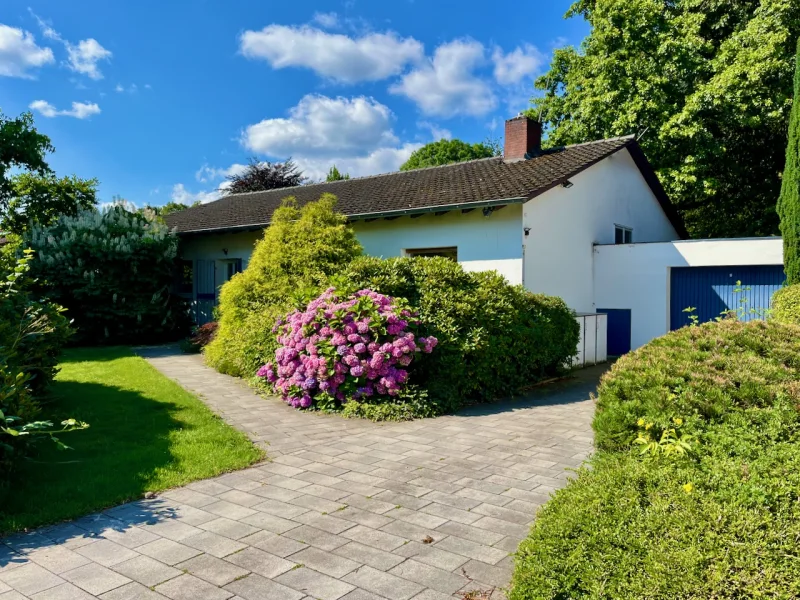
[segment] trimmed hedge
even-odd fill
[[[341,279],[354,289],[368,288],[390,296],[405,298],[419,313],[421,335],[434,335],[440,342],[432,354],[420,357],[414,372],[414,383],[427,391],[431,402],[438,413],[456,410],[467,400],[488,401],[520,392],[524,387],[558,373],[577,349],[579,327],[572,312],[560,298],[532,294],[520,286],[509,285],[503,277],[494,272],[467,273],[459,264],[444,258],[401,258],[385,259],[362,257],[352,262]]]
[[[257,244],[246,269],[223,285],[218,308],[218,328],[215,337],[204,349],[207,362],[220,372],[246,378],[254,377],[258,369],[273,358],[278,344],[272,329],[276,322],[298,303],[298,298],[307,298],[318,294],[327,287],[328,278],[342,269],[354,258],[361,254],[361,247],[352,230],[346,225],[346,217],[334,211],[336,197],[325,193],[318,201],[309,203],[298,209],[295,198],[286,198],[273,215],[271,225]]]
[[[800,532],[800,328],[775,322],[726,320],[677,330],[620,359],[601,382],[594,426],[599,450],[566,488],[559,491],[540,511],[528,539],[520,545],[510,600],[601,598],[607,599],[668,598],[795,598],[800,596],[800,562],[796,556]],[[631,442],[644,431],[657,441],[664,430],[679,428],[679,435],[692,435],[688,456],[659,454],[645,458]]]
[[[772,310],[771,317],[777,321],[790,324],[800,325],[800,284],[783,287],[774,294],[772,300]]]

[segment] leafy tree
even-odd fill
[[[461,140],[455,139],[448,140],[444,139],[425,145],[412,153],[407,161],[400,166],[400,171],[405,171],[428,167],[437,166],[494,156],[498,155],[498,146],[492,142],[469,144]]]
[[[43,225],[50,225],[61,215],[76,216],[79,211],[93,208],[96,204],[96,189],[98,183],[96,179],[83,180],[73,175],[59,178],[51,172],[41,174],[33,172],[23,172],[11,178],[12,196],[7,203],[7,210],[2,221],[2,228],[18,234],[23,233],[31,221]]]
[[[349,173],[342,174],[334,164],[330,169],[326,177],[326,181],[330,182],[342,180],[349,180],[350,177]]]
[[[249,159],[249,163],[243,173],[226,177],[230,185],[225,189],[226,193],[233,194],[298,186],[304,183],[306,179],[295,163],[290,159],[282,163],[261,162],[254,157]]]
[[[24,113],[19,117],[12,119],[0,112],[0,217],[4,217],[9,211],[9,205],[14,197],[15,192],[12,178],[9,173],[12,168],[25,170],[44,175],[51,171],[45,159],[45,155],[54,150],[50,140],[47,136],[39,133],[34,127],[32,113]]]
[[[566,17],[583,16],[592,27],[580,50],[568,46],[555,52],[550,71],[538,79],[535,86],[545,94],[533,101],[532,115],[541,112],[549,130],[547,143],[554,146],[632,133],[644,134],[640,141],[694,237],[777,234],[779,221],[775,209],[784,161],[785,138],[791,104],[794,43],[800,33],[800,4],[795,0],[577,0]]]
[[[174,201],[170,201],[161,206],[147,206],[145,210],[150,210],[157,215],[162,217],[177,212],[202,204],[202,202],[198,200],[189,205],[183,203]]]
[[[780,225],[784,246],[784,261],[788,284],[800,284],[800,40],[798,40],[797,60],[794,85],[794,102],[791,114],[789,133],[789,140],[786,152],[786,163],[783,175],[781,193],[778,204],[778,211],[781,220]]]

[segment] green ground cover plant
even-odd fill
[[[742,323],[731,319],[677,330],[620,359],[600,383],[594,426],[598,451],[565,489],[559,491],[540,511],[528,539],[519,546],[510,600],[689,598],[796,598],[800,593],[800,564],[796,553],[800,533],[800,328],[774,321]]]
[[[0,500],[0,534],[72,518],[141,497],[145,492],[162,490],[244,467],[262,458],[262,453],[241,433],[233,429],[212,413],[198,398],[161,374],[139,357],[123,346],[66,350],[44,408],[55,419],[68,416],[90,423],[90,429],[60,436],[72,449],[64,453],[44,444],[33,459],[19,464],[13,485]]]

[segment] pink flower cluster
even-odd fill
[[[430,353],[439,341],[433,336],[416,338],[411,330],[419,324],[415,314],[394,299],[370,290],[362,290],[345,299],[339,298],[331,287],[309,304],[304,311],[294,311],[278,322],[274,329],[281,347],[276,351],[275,362],[267,363],[258,370],[257,375],[266,378],[285,401],[295,407],[308,408],[322,395],[340,402],[372,396],[396,396],[409,379],[408,367],[418,352]]]

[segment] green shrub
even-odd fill
[[[75,341],[83,344],[148,343],[177,339],[186,333],[190,322],[185,302],[171,294],[178,240],[174,233],[152,213],[132,212],[119,204],[102,211],[83,211],[76,217],[63,216],[51,227],[34,226],[27,240],[38,255],[32,266],[44,294],[65,307],[77,330]]]
[[[414,374],[414,383],[427,391],[438,412],[450,412],[469,400],[488,401],[516,393],[526,386],[558,372],[576,350],[580,330],[573,314],[561,299],[528,293],[520,286],[509,285],[503,277],[493,272],[467,273],[459,264],[444,258],[398,258],[386,260],[364,256],[352,262],[340,280],[357,289],[368,288],[390,296],[405,298],[419,312],[421,333],[436,336],[440,343],[432,354],[421,357]]]
[[[730,320],[677,330],[620,359],[601,381],[595,427],[599,449],[584,469],[539,512],[529,537],[519,548],[510,600],[601,598],[611,600],[655,598],[795,598],[800,596],[800,564],[796,557],[796,541],[800,536],[800,338],[795,327],[774,322]],[[642,454],[631,443],[644,428],[655,438],[678,423],[682,435],[692,435],[688,455]]]
[[[800,284],[783,287],[774,293],[772,300],[772,308],[771,317],[777,321],[791,324],[800,325]]]
[[[326,287],[328,278],[343,269],[346,264],[361,253],[361,247],[343,215],[335,212],[336,197],[326,193],[317,201],[298,207],[295,199],[287,199],[275,212],[263,238],[258,242],[246,270],[235,276],[222,287],[218,309],[219,325],[215,338],[205,349],[205,356],[210,365],[224,373],[249,378],[254,376],[258,368],[273,358],[278,345],[272,330],[278,318],[284,316],[296,303],[297,298],[315,296]]]

